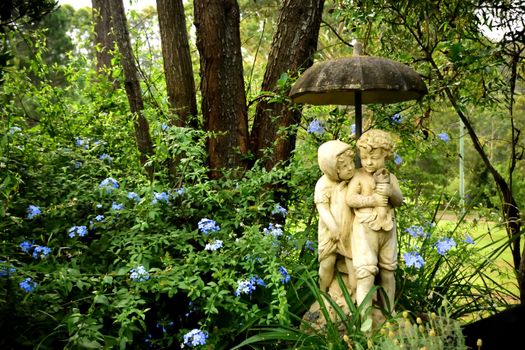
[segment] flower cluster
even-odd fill
[[[75,143],[77,147],[81,147],[85,149],[88,149],[89,147],[89,141],[90,140],[78,137],[75,139]]]
[[[450,137],[449,137],[448,133],[444,132],[440,133],[437,136],[439,139],[445,142],[449,142],[450,141]]]
[[[166,192],[159,192],[161,193],[154,192],[154,197],[152,201],[153,204],[155,204],[159,202],[163,202],[167,204],[169,203],[169,194]]]
[[[403,118],[401,114],[397,113],[391,116],[391,121],[396,124],[400,124],[402,122]]]
[[[444,255],[451,249],[456,246],[456,243],[453,238],[443,238],[441,239],[435,243],[435,247],[436,247],[438,253],[443,256]]]
[[[133,192],[128,192],[127,197],[127,198],[136,201],[134,202],[138,202],[142,199],[141,198],[137,193]]]
[[[266,283],[262,279],[257,276],[253,276],[248,280],[240,280],[239,279],[237,288],[235,292],[235,296],[239,296],[241,294],[246,294],[251,295],[251,293],[255,290],[257,285],[261,286],[266,287]]]
[[[130,271],[130,278],[135,282],[142,282],[148,280],[150,277],[148,272],[143,265],[141,265],[136,268],[132,268]]]
[[[318,119],[314,119],[309,125],[307,131],[309,133],[314,134],[321,135],[325,133],[325,130]]]
[[[465,236],[464,242],[468,244],[475,244],[475,242],[471,236],[467,234]]]
[[[413,267],[417,269],[419,269],[424,266],[424,262],[425,263],[423,258],[419,253],[415,252],[407,252],[403,254],[404,261],[405,260],[406,267]]]
[[[101,189],[105,189],[106,193],[108,193],[115,189],[119,188],[119,185],[116,179],[109,177],[100,182],[99,187]]]
[[[99,222],[103,221],[105,217],[103,216],[105,215],[98,215],[95,217],[95,221]]]
[[[286,268],[282,266],[279,267],[279,272],[281,273],[283,277],[281,279],[281,283],[285,283],[289,282],[291,278]]]
[[[218,250],[218,249],[223,247],[223,241],[221,240],[215,240],[211,243],[206,244],[205,248],[203,249],[207,250],[212,251]]]
[[[418,225],[414,225],[404,230],[404,231],[410,235],[415,238],[420,238],[418,237],[424,238],[428,237],[428,234],[424,232],[424,228],[422,226]]]
[[[111,208],[111,209],[115,211],[119,211],[124,209],[124,205],[120,203],[114,202],[113,201]]]
[[[274,237],[279,237],[283,235],[283,232],[282,227],[280,224],[276,224],[270,223],[268,227],[266,228],[264,228],[263,233],[266,235],[271,235]]]
[[[30,293],[31,292],[36,288],[37,284],[36,282],[32,281],[33,280],[29,277],[20,282],[19,285],[19,287],[25,291],[26,293]]]
[[[68,233],[69,237],[73,238],[77,235],[80,237],[85,237],[83,236],[87,235],[88,231],[86,226],[72,226],[68,231]]]
[[[15,267],[11,264],[7,264],[4,260],[0,260],[0,277],[8,277],[16,272],[16,271]]]
[[[109,162],[110,164],[113,160],[113,159],[109,154],[105,153],[99,156],[99,158],[100,160]]]
[[[214,220],[206,218],[204,218],[199,221],[198,225],[198,229],[203,233],[208,234],[211,232],[215,232],[220,231],[220,228]]]
[[[38,245],[34,247],[33,253],[32,255],[34,259],[38,259],[41,258],[41,259],[45,258],[51,253],[52,249],[46,246],[40,246]]]
[[[401,165],[403,163],[403,159],[400,155],[396,153],[394,156],[394,163],[397,165]]]
[[[25,241],[24,241],[19,245],[22,251],[28,254],[33,246],[33,242]]]
[[[308,239],[305,243],[305,247],[306,249],[311,251],[314,252],[315,250],[315,243],[309,240]]]
[[[286,209],[279,204],[276,204],[274,208],[271,213],[273,215],[281,215],[282,217],[286,217],[287,213],[287,209]]]
[[[41,209],[37,206],[33,205],[29,205],[29,206],[27,209],[27,217],[28,219],[32,219],[35,217],[40,215],[41,213]]]
[[[183,336],[183,345],[195,347],[193,346],[204,345],[206,344],[206,340],[208,337],[208,332],[199,330],[200,329],[194,329],[189,332]]]

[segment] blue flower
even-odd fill
[[[275,215],[278,214],[284,217],[286,217],[287,213],[287,209],[286,209],[279,204],[276,204],[273,210],[272,210],[271,214]]]
[[[264,228],[263,233],[267,235],[271,235],[274,237],[279,237],[283,235],[283,232],[282,227],[280,224],[276,224],[270,223],[268,227],[269,228]]]
[[[16,272],[16,270],[12,264],[7,264],[4,260],[0,260],[0,277],[8,277]]]
[[[465,236],[464,242],[468,244],[475,244],[475,242],[471,236],[467,234]]]
[[[169,126],[165,123],[162,123],[161,126],[161,130],[164,131],[168,130]]]
[[[218,249],[223,247],[223,241],[221,240],[216,240],[211,243],[206,244],[205,248],[203,249],[213,251],[218,250]]]
[[[69,236],[69,237],[73,238],[77,235],[80,237],[86,236],[88,232],[86,226],[73,226],[68,230]]]
[[[449,142],[450,140],[450,138],[448,134],[449,133],[443,132],[437,135],[439,139],[445,142]]]
[[[263,279],[260,278],[256,275],[252,277],[251,276],[250,281],[252,284],[260,286],[265,287],[267,286]]]
[[[31,292],[36,288],[37,284],[36,282],[32,281],[32,279],[28,277],[28,278],[19,283],[19,287],[25,291],[26,293],[30,293]]]
[[[442,239],[441,239],[435,243],[435,246],[439,254],[443,256],[444,255],[451,249],[456,246],[456,243],[453,238],[444,238]]]
[[[32,247],[33,247],[33,243],[28,241],[24,241],[19,245],[22,251],[26,253],[29,253]]]
[[[415,238],[420,238],[418,237],[424,238],[428,237],[428,234],[424,232],[424,228],[421,226],[417,225],[413,225],[406,229],[404,231],[411,235],[411,236]]]
[[[183,188],[177,188],[175,191],[177,194],[178,195],[180,196],[183,195],[186,190]]]
[[[74,168],[77,169],[81,168],[82,166],[82,162],[77,160],[74,162]]]
[[[130,278],[135,282],[142,282],[147,280],[150,278],[149,273],[142,264],[136,268],[132,268],[130,271]]]
[[[187,346],[192,346],[192,347],[200,345],[204,345],[206,344],[206,340],[208,337],[208,332],[199,330],[200,329],[194,329],[189,332],[183,336],[183,344]]]
[[[95,217],[95,221],[99,222],[103,221],[105,217],[103,216],[105,215],[98,215]]]
[[[234,296],[238,296],[241,294],[246,294],[250,295],[256,288],[256,284],[251,280],[239,280],[238,283],[237,289],[234,294],[236,295]]]
[[[35,217],[40,215],[41,213],[41,209],[37,206],[33,205],[29,205],[29,206],[27,209],[27,217],[28,219],[32,219]]]
[[[21,128],[17,126],[14,126],[9,129],[9,133],[10,135],[14,135],[16,132],[20,132],[22,130]]]
[[[113,159],[109,154],[105,153],[101,155],[100,154],[99,159],[103,161],[108,161],[110,164],[113,160]]]
[[[105,192],[108,193],[115,189],[119,188],[119,185],[117,181],[111,177],[109,177],[101,181],[100,185],[99,183],[99,188],[103,188],[107,191]]]
[[[309,240],[307,240],[305,244],[305,248],[313,252],[315,251],[315,243]]]
[[[111,209],[115,211],[119,211],[124,209],[124,205],[116,202],[113,202],[111,208]]]
[[[211,232],[216,232],[220,230],[220,228],[214,220],[204,218],[199,221],[198,225],[198,229],[203,233],[208,234]]]
[[[325,130],[318,119],[314,119],[309,125],[307,131],[309,133],[311,133],[321,135],[325,133]]]
[[[356,134],[356,126],[357,125],[353,124],[351,126],[351,134],[354,134],[352,135]]]
[[[48,247],[44,246],[37,246],[39,245],[35,246],[35,247],[32,255],[34,259],[38,259],[41,258],[41,259],[45,258],[51,253],[52,249]]]
[[[89,140],[82,138],[78,137],[75,139],[75,143],[77,147],[83,147],[84,149],[88,149],[89,145]]]
[[[154,192],[154,198],[152,201],[153,204],[155,204],[160,201],[160,202],[169,203],[169,194],[165,192],[159,192],[161,193]]]
[[[391,121],[396,124],[400,124],[402,122],[403,118],[401,115],[402,114],[397,113],[391,116]]]
[[[397,165],[401,165],[403,163],[403,159],[400,155],[396,153],[394,157],[394,163]]]
[[[279,272],[284,276],[281,279],[281,283],[285,283],[289,282],[291,277],[290,276],[286,268],[282,266],[280,267],[279,268]]]
[[[127,198],[135,201],[138,202],[142,199],[141,198],[137,193],[133,192],[128,192],[127,197]]]
[[[404,259],[405,261],[405,265],[408,267],[413,267],[417,269],[419,269],[424,266],[425,263],[423,258],[419,253],[415,252],[408,252],[403,254]]]

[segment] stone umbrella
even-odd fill
[[[362,135],[362,104],[371,104],[375,103],[386,104],[395,103],[408,100],[419,99],[429,91],[418,73],[406,65],[389,59],[363,55],[361,53],[361,47],[358,42],[354,47],[354,54],[350,57],[340,58],[319,62],[304,71],[291,89],[290,96],[294,103],[306,103],[316,105],[355,105],[355,115],[356,139]]]

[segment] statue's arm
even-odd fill
[[[324,222],[330,232],[332,238],[337,238],[340,232],[339,227],[332,214],[330,210],[330,208],[329,203],[316,203],[316,207],[318,211],[320,220]]]
[[[361,181],[359,181],[358,177],[354,176],[350,182],[348,188],[346,198],[346,202],[349,207],[354,208],[372,208],[378,206],[386,206],[386,203],[383,204],[384,200],[383,197],[375,194],[369,196],[361,194]]]
[[[402,205],[403,201],[403,195],[402,195],[398,181],[395,175],[391,174],[391,188],[392,192],[389,198],[390,204],[394,207],[399,207]]]

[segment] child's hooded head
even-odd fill
[[[338,140],[332,140],[324,143],[319,147],[318,152],[318,163],[321,170],[327,177],[334,181],[349,180],[347,179],[340,179],[339,174],[341,163],[341,159],[342,160],[340,156],[344,154],[350,158],[352,162],[352,168],[353,166],[353,158],[354,154],[352,150],[350,145]]]

